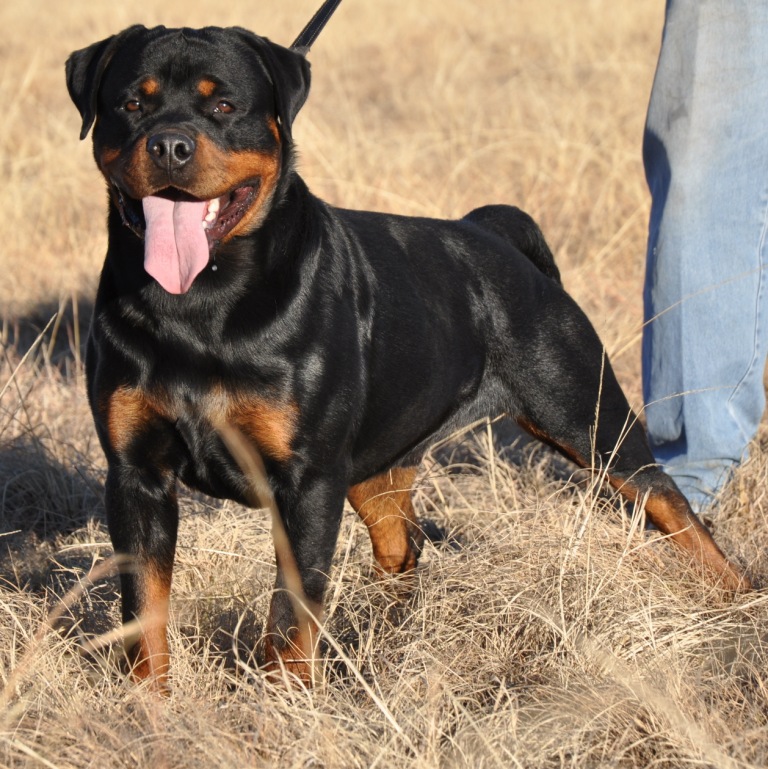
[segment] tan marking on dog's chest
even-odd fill
[[[219,429],[223,424],[233,426],[254,442],[262,453],[281,461],[287,461],[292,455],[292,445],[296,432],[298,420],[298,408],[295,403],[278,398],[246,393],[233,393],[220,386],[212,387],[197,403],[203,414],[215,429]]]
[[[110,445],[116,452],[120,453],[128,449],[131,443],[138,434],[156,415],[156,410],[144,391],[133,387],[122,386],[113,391],[106,399],[102,399],[97,406],[107,433]]]
[[[151,421],[158,418],[173,423],[185,416],[201,418],[210,425],[210,430],[216,430],[227,424],[234,426],[255,443],[262,453],[279,461],[288,461],[293,454],[292,445],[296,432],[299,413],[295,403],[277,398],[232,392],[216,384],[199,397],[188,401],[165,392],[123,386],[118,388],[101,403],[99,409],[108,434],[111,446],[118,452],[123,452]]]
[[[299,412],[295,403],[252,397],[248,397],[227,410],[227,422],[243,432],[247,436],[252,439],[264,454],[279,461],[288,461],[293,455],[292,445],[296,434]]]

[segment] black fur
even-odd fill
[[[261,452],[308,599],[321,603],[347,490],[391,468],[415,465],[429,444],[475,419],[504,412],[581,465],[599,468],[631,499],[647,494],[660,503],[648,511],[658,527],[671,534],[692,526],[698,538],[711,541],[672,482],[655,465],[643,431],[629,407],[590,322],[561,286],[559,273],[538,226],[519,209],[501,205],[479,208],[456,222],[338,209],[314,197],[294,170],[291,125],[309,90],[309,66],[302,56],[241,29],[172,30],[135,27],[72,55],[67,65],[68,88],[82,115],[84,136],[95,119],[94,154],[110,186],[109,247],[99,287],[87,357],[88,388],[97,428],[109,465],[106,500],[114,549],[135,559],[136,567],[122,575],[124,620],[147,611],[153,600],[148,569],[170,581],[178,519],[176,481],[215,496],[250,502],[243,471],[222,442],[214,417],[225,411]],[[198,157],[166,176],[142,156],[149,139],[172,129],[210,146],[219,160],[242,153],[264,153],[280,162],[278,177],[253,226],[213,246],[210,262],[185,294],[168,294],[143,268],[141,197],[147,195],[194,196],[217,172]],[[282,638],[295,638],[296,615],[282,592],[274,600],[269,631]],[[706,544],[698,551],[680,535],[680,544],[728,579],[730,566]],[[259,191],[268,183],[264,175],[250,180]],[[282,655],[287,643],[281,639],[271,657]],[[146,647],[133,655],[140,669]],[[164,675],[165,668],[149,665],[149,673]],[[245,180],[233,177],[225,186],[235,187]]]

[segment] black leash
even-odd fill
[[[291,49],[306,56],[315,40],[322,30],[342,0],[326,0],[324,2],[301,32],[291,46]]]

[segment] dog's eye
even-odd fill
[[[213,110],[214,113],[225,113],[225,114],[233,112],[235,108],[229,101],[224,100],[220,100],[215,106]]]
[[[136,112],[141,110],[141,104],[137,99],[133,99],[126,102],[124,106],[125,111],[130,112]]]

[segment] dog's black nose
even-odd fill
[[[147,142],[147,150],[155,164],[162,169],[171,172],[182,167],[193,158],[196,147],[194,139],[185,133],[173,131],[164,131],[150,137]]]

